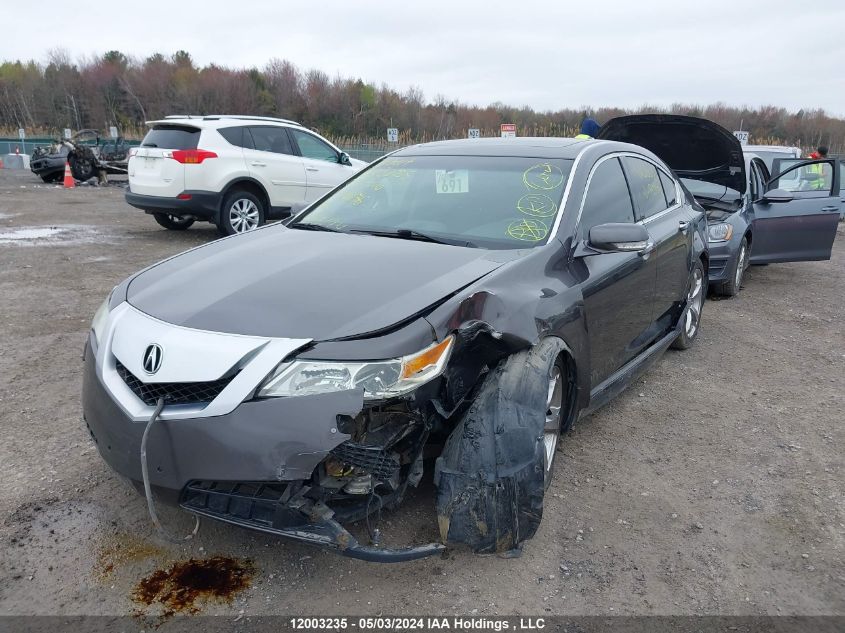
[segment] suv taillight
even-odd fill
[[[204,160],[218,157],[216,153],[211,151],[199,149],[193,149],[189,150],[173,150],[170,154],[171,158],[182,164],[201,164]]]

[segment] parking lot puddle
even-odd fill
[[[176,563],[166,569],[159,569],[142,579],[135,587],[131,598],[137,603],[146,606],[160,605],[163,609],[162,616],[167,617],[177,614],[195,614],[199,612],[201,603],[212,601],[231,603],[236,594],[250,587],[256,568],[251,560],[217,556],[209,559],[192,559]]]
[[[23,227],[0,231],[0,245],[9,244],[23,246],[33,246],[67,244],[97,241],[103,237],[93,227],[81,225],[57,225],[57,226]]]

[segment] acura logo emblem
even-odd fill
[[[162,363],[163,357],[163,350],[158,344],[150,344],[146,349],[143,359],[143,369],[148,374],[155,374],[159,369]]]

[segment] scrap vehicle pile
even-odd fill
[[[34,148],[29,166],[33,173],[41,177],[44,182],[56,182],[62,179],[66,162],[70,165],[71,173],[76,180],[85,181],[103,174],[126,174],[129,147],[123,138],[107,140],[101,139],[99,130],[87,129],[80,131],[70,139],[56,139],[51,145]]]

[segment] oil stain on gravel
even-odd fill
[[[230,603],[236,594],[250,587],[255,570],[252,560],[219,556],[207,559],[193,559],[173,564],[170,568],[158,570],[139,581],[131,597],[135,602],[145,606],[161,605],[165,618],[178,613],[185,614],[194,614],[199,612],[199,605],[203,602],[214,601]]]

